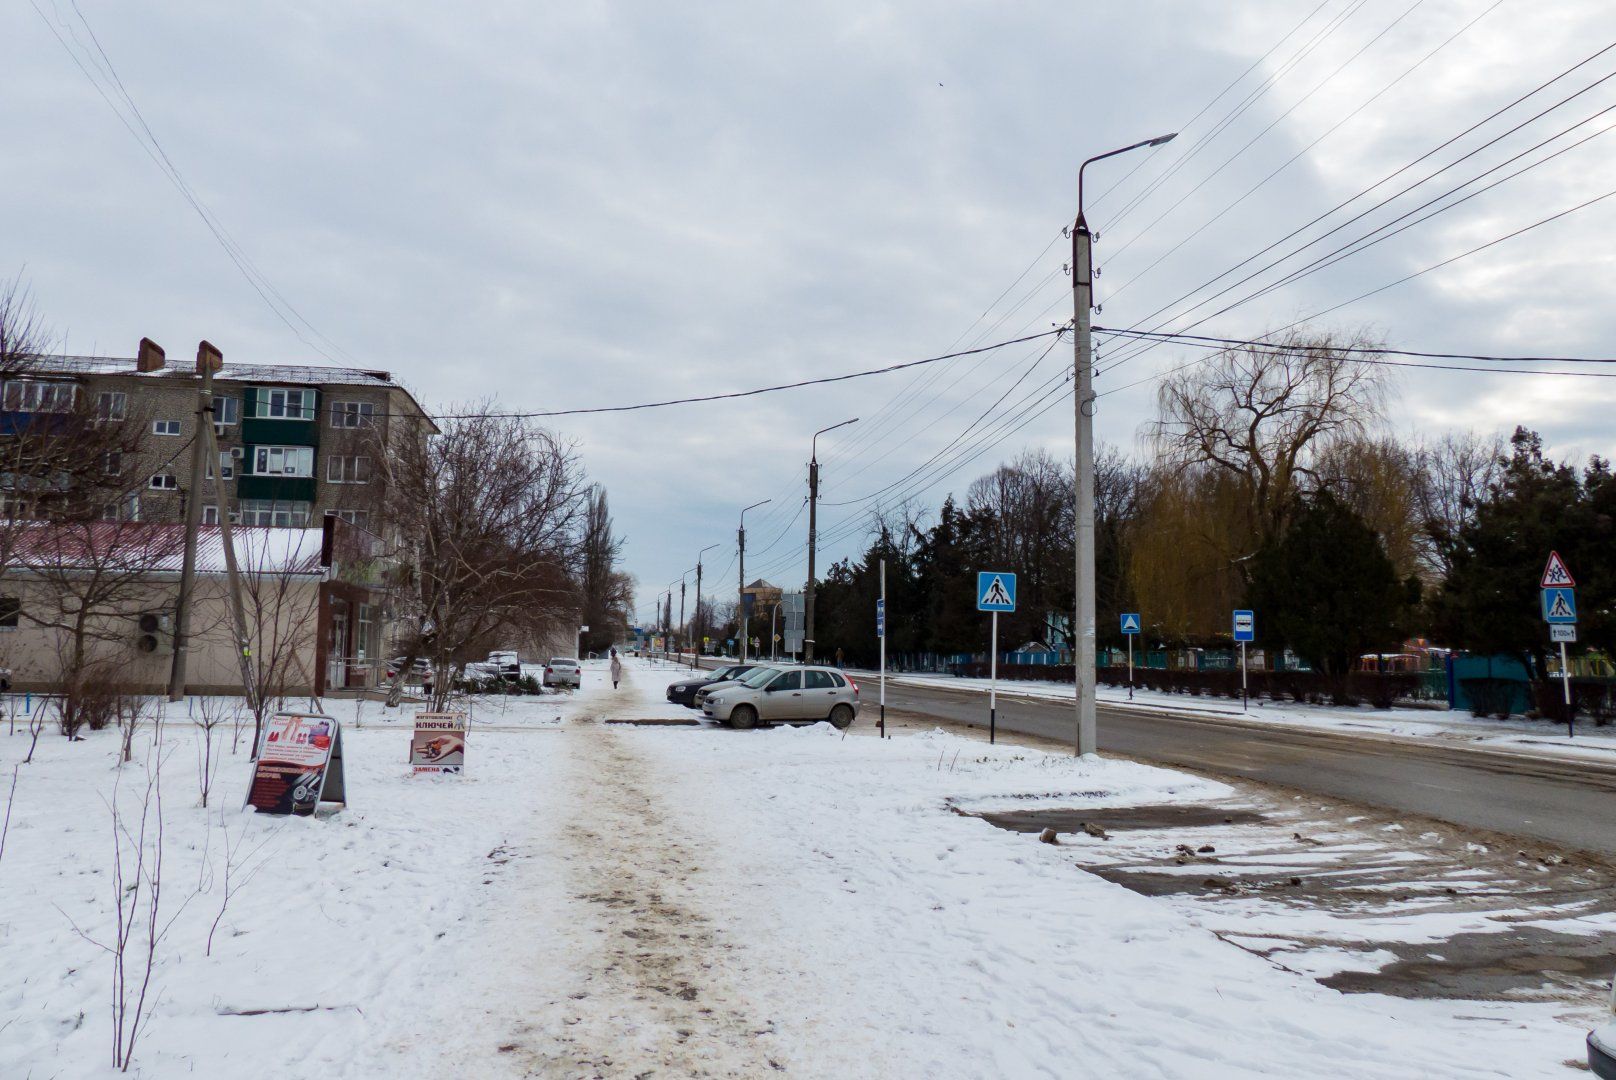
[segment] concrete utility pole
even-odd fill
[[[804,601],[804,663],[811,663],[813,659],[815,626],[815,569],[817,534],[816,513],[818,488],[817,437],[821,434],[858,422],[858,418],[853,418],[815,432],[811,441],[811,457],[809,465],[809,513],[807,578]]]
[[[685,613],[686,585],[686,575],[681,575],[679,619],[679,638],[680,652],[682,652],[686,634]]]
[[[696,569],[697,582],[695,619],[696,625],[695,644],[698,656],[704,647],[705,631],[704,617],[702,607],[702,558],[707,550],[711,550],[721,545],[713,544],[701,550],[698,556],[698,563]]]
[[[1076,752],[1081,756],[1097,753],[1094,501],[1094,407],[1091,309],[1093,305],[1092,272],[1092,237],[1083,212],[1083,174],[1088,164],[1141,148],[1163,145],[1177,136],[1172,133],[1088,158],[1080,166],[1078,180],[1078,211],[1072,235],[1073,245],[1072,273],[1074,289],[1074,397],[1076,454],[1075,531],[1075,608],[1073,625],[1075,678]]]
[[[740,526],[738,534],[738,556],[739,560],[738,579],[738,602],[740,606],[741,628],[741,650],[739,656],[742,663],[747,661],[749,641],[749,614],[746,609],[745,600],[745,572],[744,568],[745,542],[744,516],[747,511],[772,502],[772,499],[767,499],[744,508],[740,513]]]
[[[181,579],[176,605],[173,652],[168,696],[171,702],[183,700],[187,673],[188,648],[190,635],[190,610],[195,584],[198,535],[203,509],[202,491],[206,473],[208,444],[203,434],[203,425],[211,426],[213,411],[212,379],[216,364],[222,364],[222,355],[206,341],[199,344],[196,363],[201,379],[193,440],[191,476],[185,504],[185,529]]]

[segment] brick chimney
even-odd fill
[[[161,370],[165,365],[165,354],[162,348],[147,338],[142,338],[139,344],[136,363],[138,372],[149,372]]]

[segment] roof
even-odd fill
[[[300,383],[314,385],[343,385],[398,389],[405,389],[386,371],[322,365],[280,365],[225,363],[214,377],[219,380],[258,383]],[[31,361],[29,374],[98,375],[121,375],[159,379],[195,379],[195,371],[185,366],[168,366],[147,372],[137,371],[135,358],[73,355],[40,355]]]
[[[180,573],[183,566],[184,528],[183,524],[96,521],[79,524],[28,523],[18,533],[11,563],[20,570],[35,566],[54,570],[113,566],[123,571],[143,568],[155,574]],[[284,574],[323,578],[323,530],[235,526],[231,530],[239,570],[248,574]],[[199,526],[196,571],[207,576],[227,573],[222,531],[218,526]]]

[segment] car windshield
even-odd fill
[[[739,680],[742,684],[754,688],[759,688],[768,682],[774,675],[778,673],[778,669],[767,667],[760,667],[748,673]]]

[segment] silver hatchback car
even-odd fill
[[[855,682],[835,667],[764,667],[748,674],[739,681],[717,688],[704,699],[701,709],[706,717],[737,729],[751,729],[761,723],[806,723],[828,720],[838,728],[845,728],[853,722],[859,710],[859,691]]]

